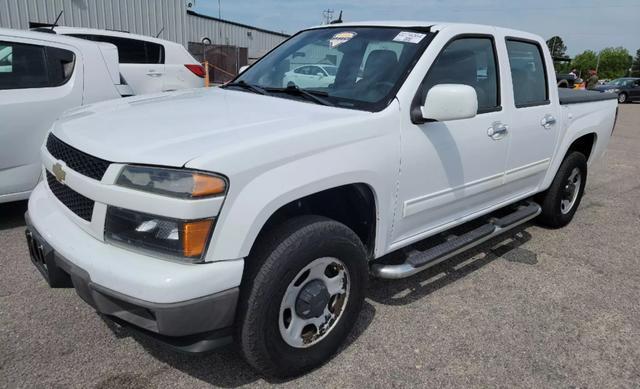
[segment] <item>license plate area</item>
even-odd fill
[[[55,259],[55,252],[40,236],[29,229],[26,229],[25,234],[31,261],[39,271],[50,287],[57,288],[67,288],[73,286],[69,275],[57,266]]]

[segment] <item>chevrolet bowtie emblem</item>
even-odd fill
[[[66,177],[66,173],[63,169],[61,164],[60,163],[56,163],[52,166],[52,170],[55,177],[58,182],[63,183]]]

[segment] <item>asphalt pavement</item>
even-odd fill
[[[511,235],[488,243],[418,275],[399,281],[372,281],[363,312],[352,335],[339,354],[321,368],[294,380],[280,381],[258,376],[232,347],[202,356],[181,355],[100,317],[70,289],[49,289],[29,260],[24,235],[23,215],[27,203],[0,204],[0,387],[186,388],[284,385],[288,387],[488,387],[640,387],[640,104],[621,105],[618,123],[605,158],[590,168],[585,196],[573,222],[566,229],[550,230],[530,224]]]

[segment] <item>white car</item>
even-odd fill
[[[56,27],[52,29],[58,34],[67,35],[89,40],[114,44],[118,49],[120,64],[120,71],[126,83],[130,85],[133,91],[137,95],[192,88],[204,87],[205,69],[181,44],[161,39],[117,31],[84,28],[66,27]]]
[[[119,83],[117,50],[113,45],[86,41],[74,38],[38,32],[0,29],[0,203],[26,199],[35,186],[42,171],[39,150],[52,123],[66,110],[99,101],[117,98],[131,93],[128,87]]]
[[[299,66],[284,74],[283,85],[285,87],[291,83],[292,83],[302,88],[325,88],[334,83],[337,67],[332,65],[316,64],[309,64],[307,65]]]
[[[530,33],[490,26],[419,22],[366,22],[322,26],[297,33],[223,87],[106,102],[58,120],[41,155],[47,179],[35,189],[29,201],[27,238],[34,264],[53,287],[73,286],[81,297],[99,311],[183,351],[199,352],[235,341],[249,364],[265,374],[296,376],[325,362],[343,343],[356,322],[366,294],[368,277],[405,278],[535,218],[551,227],[562,227],[572,221],[585,187],[588,166],[604,154],[614,125],[617,103],[615,94],[567,91],[560,96],[553,77],[553,60],[543,39]],[[281,85],[297,50],[337,59],[336,81],[324,91]],[[201,120],[203,111],[217,120]]]

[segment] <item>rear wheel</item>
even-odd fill
[[[573,151],[569,153],[562,162],[551,185],[548,190],[540,195],[540,202],[542,207],[542,211],[538,219],[543,225],[554,228],[562,227],[568,224],[572,219],[578,207],[582,197],[586,183],[587,171],[586,157],[582,153]]]
[[[247,259],[239,309],[237,340],[246,360],[255,368],[265,374],[281,377],[295,376],[319,366],[331,357],[343,342],[355,323],[363,303],[368,274],[365,249],[356,234],[343,224],[323,217],[303,216],[291,220],[264,236]]]
[[[618,96],[618,102],[621,103],[626,103],[628,99],[627,94],[625,93],[620,93]]]

